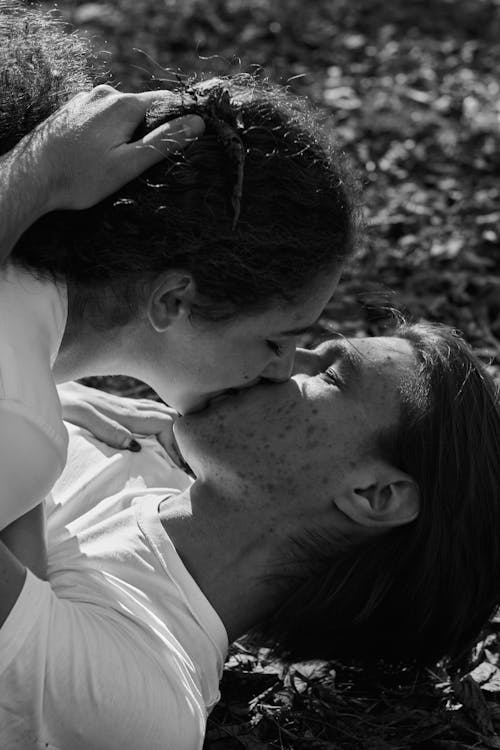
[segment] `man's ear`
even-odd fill
[[[180,270],[173,270],[164,273],[154,279],[150,287],[147,302],[147,316],[153,328],[158,332],[164,331],[182,316],[189,316],[196,293],[196,288],[194,280],[190,273]]]
[[[373,463],[354,470],[347,480],[346,485],[334,500],[337,507],[354,522],[365,527],[377,528],[385,528],[403,525],[412,521],[418,516],[420,504],[420,492],[417,484],[410,476],[390,465],[382,462],[374,461]]]

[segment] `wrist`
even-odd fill
[[[36,162],[32,155],[27,153],[21,142],[0,160],[0,172],[12,214],[16,217],[21,233],[42,216],[51,210],[50,205],[50,191],[43,172],[43,168]]]

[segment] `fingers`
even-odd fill
[[[120,401],[125,401],[131,413],[141,414],[141,416],[149,418],[154,418],[168,422],[168,417],[172,422],[179,417],[179,413],[171,407],[167,406],[164,402],[153,400],[150,398],[140,398],[120,397]]]
[[[96,414],[96,420],[94,426],[88,428],[94,436],[111,447],[123,450],[125,449],[137,452],[141,450],[141,446],[128,429],[119,423],[101,414]]]
[[[135,94],[121,93],[106,84],[78,94],[44,123],[41,131],[35,129],[34,133],[42,133],[37,147],[43,159],[38,155],[35,161],[44,181],[48,183],[42,212],[59,209],[83,209],[95,204],[147,170],[170,154],[180,150],[205,131],[204,119],[196,115],[187,115],[162,124],[139,140],[131,142],[138,127],[144,120],[147,110],[154,104],[173,97],[171,92],[154,91]],[[33,143],[26,151],[33,153]]]
[[[99,101],[107,100],[106,108],[115,107],[116,113],[122,124],[127,126],[131,135],[143,120],[146,113],[154,104],[173,97],[172,93],[168,91],[155,91],[135,93],[122,93],[105,84],[95,87],[90,94],[90,99]],[[175,119],[161,125],[149,133],[142,139],[134,143],[135,147],[141,146],[159,148],[164,156],[175,150],[182,148],[189,142],[204,133],[205,125],[203,119],[197,115],[187,115]],[[159,154],[158,159],[162,158]]]
[[[155,103],[157,103],[159,100],[173,98],[174,96],[169,90],[160,90],[140,92],[132,94],[133,98],[142,105],[144,113]],[[117,94],[116,90],[112,89]]]
[[[114,418],[127,428],[126,429],[132,433],[145,436],[150,435],[158,435],[159,433],[168,432],[172,433],[172,420],[169,416],[160,414],[153,412],[135,410],[113,415]]]
[[[173,435],[172,429],[157,433],[156,437],[159,443],[170,457],[177,467],[185,470],[186,464],[180,453]]]
[[[205,126],[203,119],[196,115],[188,115],[168,122],[147,133],[141,140],[129,145],[129,149],[135,148],[135,159],[141,161],[144,170],[163,159],[170,154],[183,149],[204,132]]]
[[[126,449],[135,452],[141,451],[141,445],[134,437],[132,433],[143,435],[154,435],[176,465],[180,468],[185,469],[185,463],[178,450],[173,434],[171,415],[160,415],[150,412],[121,415],[119,416],[126,421],[128,427],[105,415],[102,411],[86,405],[84,426],[98,439],[110,446],[122,450]],[[79,419],[73,419],[76,424],[84,425],[81,413]],[[148,402],[150,408],[152,402]]]
[[[64,413],[64,417],[67,421],[84,428],[99,440],[112,447],[121,450],[127,449],[136,452],[140,451],[141,447],[128,428],[117,421],[107,416],[101,411],[86,403],[74,405],[71,409],[65,408]]]

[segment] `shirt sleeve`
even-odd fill
[[[24,413],[21,405],[14,402],[0,402],[0,530],[4,528],[38,504],[48,495],[61,472],[64,464],[64,458],[60,447],[47,429],[34,418]]]
[[[125,747],[146,747],[150,750],[202,750],[206,718],[205,711],[189,694],[176,667],[175,654],[162,653],[155,658],[141,646],[141,639],[148,637],[140,631],[129,632],[118,617],[109,616],[99,607],[58,598],[48,583],[38,579],[28,571],[24,587],[17,602],[0,631],[0,747],[43,748],[81,750],[121,750]]]

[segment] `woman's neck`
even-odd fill
[[[103,325],[102,321],[108,318],[106,314],[107,302],[104,291],[99,302],[99,311],[95,303],[87,305],[83,302],[71,283],[68,283],[68,313],[66,326],[59,351],[53,367],[54,378],[58,383],[90,376],[109,375],[124,375],[141,379],[139,371],[140,357],[130,355],[131,350],[136,350],[133,343],[136,337],[135,327],[131,325]],[[141,336],[141,345],[145,341]]]

